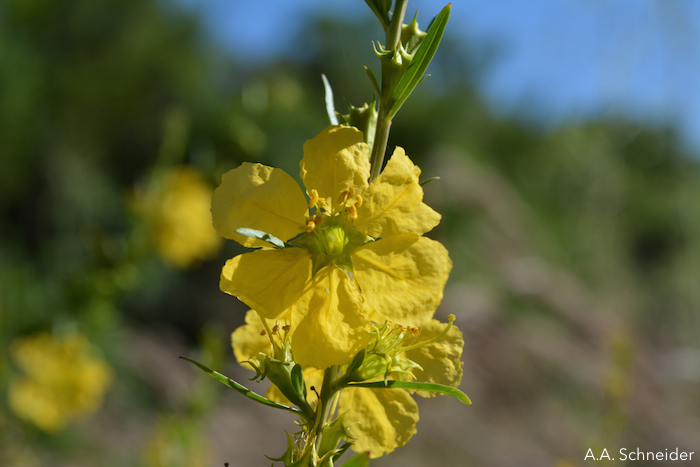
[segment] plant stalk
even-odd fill
[[[387,83],[390,81],[387,76],[389,71],[385,66],[382,66],[381,88],[382,95],[379,100],[379,107],[375,135],[370,157],[371,168],[370,175],[370,181],[377,177],[381,171],[385,155],[392,119],[386,117],[386,105],[390,98],[393,90]],[[403,23],[407,6],[407,0],[396,0],[389,28],[386,35],[386,49],[394,51],[397,48],[400,41]]]

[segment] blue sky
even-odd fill
[[[700,31],[700,2],[692,0],[457,0],[452,2],[452,14],[447,32],[473,46],[495,44],[500,52],[479,84],[495,113],[504,115],[513,114],[549,127],[604,115],[626,115],[649,124],[674,122],[693,151],[700,152]],[[363,0],[269,0],[265,2],[238,0],[179,0],[201,14],[213,38],[223,44],[237,56],[246,60],[265,60],[288,51],[286,37],[294,37],[303,17],[320,12],[346,17],[372,16]],[[430,20],[446,3],[434,0],[409,0],[409,15],[419,8],[419,23],[425,28]]]

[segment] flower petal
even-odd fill
[[[324,369],[333,365],[347,364],[368,342],[370,321],[362,305],[362,297],[359,291],[346,272],[334,266],[323,268],[307,285],[303,294],[292,307],[291,344],[295,361],[305,368],[310,366],[319,369]]]
[[[405,352],[407,358],[421,365],[424,370],[414,369],[413,373],[417,381],[435,383],[456,387],[461,383],[463,362],[460,361],[464,345],[462,333],[454,324],[444,337],[433,343]],[[427,340],[436,336],[444,330],[447,324],[434,319],[421,328],[419,341]],[[428,391],[417,391],[418,395],[425,397],[434,397],[436,393]]]
[[[263,318],[274,319],[279,316],[298,299],[310,274],[311,262],[307,251],[299,248],[286,248],[271,250],[259,250],[237,256],[227,261],[223,268],[220,280],[220,289],[225,292],[236,297],[252,308],[258,311]]]
[[[265,329],[260,316],[255,310],[248,310],[245,317],[246,324],[237,328],[231,335],[231,342],[234,354],[239,364],[249,369],[253,368],[249,365],[243,365],[244,362],[261,353],[271,356],[271,345],[269,337],[265,335],[261,335],[261,330]]]
[[[305,231],[308,211],[306,199],[294,179],[282,170],[258,164],[244,162],[241,166],[226,173],[222,178],[222,184],[216,189],[212,198],[212,208],[213,224],[219,235],[236,241],[247,247],[269,247],[268,243],[258,239],[243,236],[235,232],[237,228],[249,228],[265,232],[285,241]]]
[[[370,173],[369,152],[368,147],[364,142],[362,132],[353,127],[345,126],[329,126],[313,139],[306,142],[303,148],[304,155],[300,163],[301,171],[301,177],[309,195],[311,189],[316,189],[320,197],[326,199],[336,211],[339,207],[337,202],[340,193],[353,189],[355,193],[361,193],[368,185],[367,181]]]
[[[442,216],[422,202],[423,190],[419,183],[420,169],[410,161],[402,147],[397,147],[383,171],[370,185],[363,195],[363,202],[358,209],[358,218],[354,225],[359,231],[376,238],[402,233],[422,234],[431,230],[439,223]]]
[[[392,236],[364,245],[353,252],[353,263],[356,279],[364,297],[366,309],[371,310],[377,314],[381,323],[385,319],[404,325],[419,326],[430,320],[443,295],[443,289],[452,266],[447,250],[439,242],[413,234],[403,234]]]
[[[395,388],[379,389],[357,388],[346,388],[341,391],[339,402],[339,413],[347,412],[345,421],[349,434],[355,439],[352,449],[358,452],[369,452],[371,458],[376,458],[391,452],[397,447],[403,446],[413,435],[416,431],[415,426],[419,418],[417,404],[405,390]]]

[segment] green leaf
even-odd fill
[[[325,92],[325,101],[326,109],[331,125],[337,125],[339,124],[335,109],[334,104],[333,92],[329,82],[325,74],[321,75],[324,86]]]
[[[436,177],[432,177],[421,182],[419,184],[421,187],[432,181],[438,180],[442,179],[438,176],[434,176]]]
[[[391,100],[391,106],[387,113],[387,118],[391,119],[398,111],[405,101],[415,88],[424,78],[424,74],[437,51],[450,15],[451,9],[451,4],[447,4],[430,25],[426,36],[421,43],[404,75],[394,91]]]
[[[429,391],[452,396],[455,397],[465,404],[471,406],[472,403],[468,396],[456,388],[436,383],[418,382],[409,382],[390,380],[385,383],[383,381],[373,382],[354,383],[348,384],[348,387],[383,388],[399,388],[424,391]]]
[[[369,453],[363,452],[364,453],[359,453],[354,456],[342,465],[342,467],[367,467],[369,464]]]
[[[259,239],[267,242],[278,248],[283,248],[286,246],[284,242],[276,237],[272,235],[265,232],[253,229],[247,228],[238,228],[235,232],[242,235]]]
[[[388,1],[384,0],[364,0],[367,4],[372,10],[380,21],[380,22],[385,30],[388,28],[390,21],[388,11],[391,6],[391,0]]]
[[[300,415],[302,414],[300,409],[277,403],[249,390],[235,381],[220,373],[210,369],[207,367],[193,360],[183,357],[179,358],[186,360],[195,365],[214,378],[247,397],[260,403],[271,407],[290,411]]]

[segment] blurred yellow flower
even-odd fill
[[[212,446],[202,435],[202,427],[197,423],[187,419],[181,419],[172,416],[160,418],[153,432],[148,439],[142,453],[142,466],[147,467],[206,467],[212,465]]]
[[[19,338],[10,345],[11,358],[24,374],[14,376],[10,381],[8,397],[10,407],[17,416],[32,422],[46,432],[55,432],[60,430],[73,420],[86,417],[94,413],[102,403],[103,396],[112,379],[112,370],[106,362],[95,355],[91,346],[85,337],[79,334],[71,334],[56,339],[48,333],[41,333]]]
[[[200,173],[191,167],[183,165],[171,169],[155,182],[152,188],[136,198],[136,211],[148,222],[150,236],[158,254],[164,262],[176,268],[185,269],[201,261],[212,257],[218,250],[221,244],[221,239],[212,226],[210,208],[213,189],[203,178]]]
[[[348,387],[340,391],[338,402],[338,414],[345,414],[344,421],[353,443],[353,449],[358,452],[368,452],[373,459],[392,452],[396,448],[404,445],[416,432],[416,424],[419,418],[417,405],[407,390],[395,388],[377,389]],[[442,334],[446,325],[434,319],[421,328],[415,345],[408,345],[401,356],[419,363],[421,368],[411,369],[418,382],[437,383],[458,388],[462,377],[462,364],[461,359],[464,343],[461,331],[454,325],[436,341],[419,345]],[[246,324],[236,329],[232,334],[232,345],[237,361],[244,366],[244,362],[261,353],[271,355],[271,343],[269,337],[260,332],[265,328],[259,315],[253,309],[246,313]],[[324,370],[305,368],[302,373],[311,398],[311,387],[321,388]],[[285,404],[290,402],[272,385],[264,396],[274,401]],[[419,396],[434,397],[435,393],[427,391],[415,391]],[[400,328],[400,326],[389,326],[389,333]],[[384,379],[382,375],[375,380]]]
[[[255,309],[265,318],[286,320],[291,326],[291,344],[295,360],[304,367],[325,368],[337,364],[346,364],[369,340],[370,322],[387,320],[418,326],[429,321],[442,298],[443,289],[452,265],[446,250],[441,244],[421,236],[439,223],[440,215],[422,202],[423,192],[418,182],[420,171],[398,146],[379,177],[369,184],[368,148],[359,130],[345,126],[331,126],[304,145],[304,155],[300,163],[301,175],[309,202],[293,179],[282,170],[248,162],[225,174],[212,199],[214,226],[223,237],[235,240],[247,247],[262,247],[258,251],[242,254],[228,261],[222,271],[220,288]],[[241,228],[253,229],[270,234],[300,248],[275,248],[259,238],[245,237],[236,230]],[[308,208],[316,208],[310,216]]]

